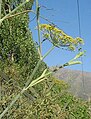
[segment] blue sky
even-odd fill
[[[77,0],[56,0],[56,2],[53,0],[39,0],[39,5],[40,3],[41,9],[40,14],[46,18],[48,19],[59,27],[65,32],[69,35],[70,35],[75,38],[75,37],[79,36],[78,20],[77,5]],[[83,47],[83,50],[86,50],[86,56],[83,57],[83,67],[84,71],[88,71],[91,72],[91,54],[90,50],[91,44],[91,0],[79,0],[80,11],[81,31],[81,36],[84,40],[85,43]],[[48,65],[49,66],[53,66],[60,65],[68,61],[75,56],[77,52],[72,52],[55,48],[55,50],[51,52],[51,54],[44,60]],[[37,31],[35,30],[36,24],[36,20],[32,20],[34,21],[30,22],[29,26],[31,29],[33,33],[33,38],[36,42],[38,40],[37,35]],[[52,45],[48,42],[45,42],[43,45],[42,53],[44,54],[51,46]],[[69,68],[78,70],[82,70],[82,66],[80,65],[76,65],[68,67]],[[42,19],[40,19],[40,22],[43,23],[48,23],[48,22]],[[30,21],[34,16],[36,16],[31,13],[30,14]],[[33,7],[34,11],[35,9],[35,4]]]

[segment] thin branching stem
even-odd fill
[[[2,22],[9,16],[13,13],[16,12],[16,11],[27,3],[27,1],[26,1],[22,3],[17,7],[6,15],[1,19],[0,20],[0,26]]]
[[[32,10],[24,10],[23,12],[19,12],[15,14],[7,16],[6,19],[9,19],[13,17],[18,16],[25,13],[32,12],[34,11]]]
[[[0,118],[1,119],[8,111],[19,98],[20,98],[21,94],[25,93],[24,92],[24,89],[16,96],[15,97],[8,107],[1,113]]]
[[[37,15],[36,19],[38,32],[38,36],[39,46],[39,50],[40,60],[42,56],[42,47],[40,35],[40,27],[39,29],[40,21],[40,7],[38,1],[39,0],[36,0],[36,15]]]
[[[35,11],[31,10],[23,10],[25,11],[21,12],[11,15],[8,15],[8,16],[4,18],[4,20],[7,19],[17,16],[18,16],[25,13],[31,12],[37,15]],[[51,24],[54,24],[54,23],[50,21],[50,20],[46,18],[41,15],[38,16]],[[57,25],[55,25],[55,26],[56,26]]]
[[[39,67],[44,58],[49,55],[51,51],[56,47],[54,46],[52,46],[48,51],[42,58],[42,59],[39,60],[35,68],[30,76],[29,80],[26,82],[25,86],[18,95],[15,96],[15,97],[7,108],[1,113],[0,118],[1,119],[4,115],[4,113],[5,115],[8,111],[20,97],[25,91],[25,89],[29,86],[31,81]],[[50,73],[49,72],[49,74],[50,74]]]
[[[30,83],[32,79],[39,67],[44,58],[48,56],[50,53],[55,47],[56,46],[52,46],[44,56],[39,60],[37,64],[30,77],[28,81],[26,82],[25,87],[27,87]]]

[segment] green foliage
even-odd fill
[[[27,97],[23,95],[19,98],[19,99],[14,105],[9,112],[3,117],[5,118],[9,118],[9,119],[13,118],[17,119],[21,118],[26,119],[45,119],[79,119],[90,119],[89,108],[88,110],[89,105],[85,102],[81,101],[81,100],[76,98],[67,92],[68,85],[63,81],[56,79],[52,77],[51,76],[51,80],[50,78],[46,80],[44,81],[46,82],[41,82],[41,84],[38,84],[37,90],[36,90],[39,95],[36,98],[36,100],[31,101],[32,97]],[[14,96],[14,95],[18,93],[18,89],[17,91],[12,93],[10,92],[9,92],[6,94],[10,93],[12,94],[10,98],[7,94],[7,98],[8,96],[7,101],[4,97],[3,102],[3,108],[5,108],[6,107],[5,102],[7,102],[9,103]],[[8,84],[9,88],[11,87],[11,90],[12,88],[12,86],[10,86],[10,83]],[[17,90],[16,89],[16,88],[12,90]],[[7,91],[7,88],[6,89]]]
[[[25,3],[23,7],[21,7],[14,12],[13,17],[8,16],[2,23],[0,27],[0,114],[3,112],[12,101],[16,95],[20,93],[20,92],[25,85],[26,82],[32,73],[38,62],[40,58],[32,38],[32,33],[29,31],[28,26],[29,19],[27,13],[21,14],[16,16],[15,14],[31,9],[32,5],[34,1],[32,0],[29,2],[26,0],[26,5]],[[42,82],[36,85],[32,88],[28,87],[28,90],[21,95],[18,100],[14,103],[13,107],[4,115],[3,119],[18,119],[22,118],[25,119],[90,119],[90,113],[89,115],[88,105],[84,102],[78,99],[77,99],[68,93],[67,92],[68,84],[67,84],[63,81],[61,81],[51,76],[47,77],[45,77],[45,81]],[[56,28],[49,25],[48,29],[51,33],[52,36],[48,36],[51,35],[46,33],[45,32],[44,37],[48,39],[50,37],[53,44],[55,46],[63,45],[69,45],[67,49],[73,50],[78,44],[83,43],[82,39],[78,38],[74,39]],[[9,14],[13,10],[17,8],[20,4],[24,2],[23,0],[2,0],[2,13],[1,18],[5,17],[4,16]],[[40,67],[39,67],[32,80],[33,80],[32,83],[36,83],[34,79],[39,78],[47,66],[44,62],[42,62]],[[61,38],[61,40],[60,41],[59,34]],[[71,46],[72,43],[74,47]],[[57,36],[57,39],[54,37]],[[79,56],[75,57],[78,58]],[[66,40],[66,42],[63,41]]]
[[[89,106],[86,102],[85,102],[79,99],[78,99],[70,94],[70,93],[67,92],[67,88],[69,87],[65,82],[57,79],[53,77],[52,76],[50,80],[50,78],[40,84],[39,83],[40,87],[37,90],[37,92],[40,92],[38,97],[36,97],[36,99],[32,104],[30,107],[31,107],[31,110],[29,114],[29,117],[33,119],[42,119],[40,118],[45,119],[90,119],[89,108],[88,110]]]
[[[34,45],[34,43],[32,39],[32,35],[28,28],[28,23],[29,21],[28,16],[27,14],[23,14],[9,19],[4,20],[1,26],[0,35],[0,65],[4,64],[1,70],[2,70],[10,77],[11,77],[16,80],[16,78],[19,80],[24,81],[26,80],[25,77],[27,78],[31,73],[36,65],[39,59],[39,56]],[[30,2],[27,6],[23,7],[19,10],[16,12],[19,12],[27,9],[31,9]],[[12,5],[16,5],[17,7],[17,3],[15,1],[11,1],[7,4],[10,4],[11,9],[12,9]],[[5,10],[3,6],[3,14]],[[11,76],[15,76],[15,75],[17,76],[15,78]],[[36,74],[39,75],[40,75],[39,72]],[[6,2],[2,4],[4,4],[8,3]],[[20,3],[22,2],[20,1],[19,1]],[[40,73],[42,70],[41,68],[41,70]]]
[[[29,29],[28,28],[28,23],[29,21],[28,14],[26,13],[24,14],[6,19],[3,21],[1,26],[0,27],[0,114],[7,107],[15,96],[15,95],[19,93],[25,84],[25,83],[33,71],[36,65],[39,60],[39,55],[37,51],[34,43],[32,37],[32,35]],[[12,6],[14,7],[13,9],[15,9],[18,5],[22,3],[22,0],[17,4],[16,0],[9,1],[5,0],[7,1],[2,1],[2,17],[8,14],[10,9],[12,10]],[[38,71],[36,73],[34,77],[34,79],[40,76],[46,66],[45,63],[42,62],[40,67]],[[31,4],[34,2],[32,1],[23,6],[14,13],[18,13],[23,11],[27,9],[31,9]],[[20,102],[24,100],[21,97],[20,100],[15,103],[14,108],[17,109],[18,102],[19,103],[22,105],[20,107],[19,105],[19,114],[21,114],[23,106]],[[28,95],[26,90],[25,98],[26,97],[29,99],[34,97],[34,93],[31,97],[31,92],[29,91]],[[9,6],[6,10],[5,6],[7,3]],[[13,109],[9,114],[13,118],[11,113],[13,113]],[[7,118],[7,114],[3,117],[6,118]]]

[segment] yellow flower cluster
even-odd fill
[[[66,47],[71,50],[75,50],[76,46],[80,45],[78,44],[83,44],[83,40],[82,39],[78,37],[76,38],[75,39],[70,36],[69,36],[61,30],[54,26],[49,24],[41,24],[39,27],[42,32],[43,32],[43,36],[44,38],[49,40],[52,44],[58,47]]]

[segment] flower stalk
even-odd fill
[[[38,33],[38,37],[39,47],[38,47],[40,58],[41,60],[42,54],[42,47],[40,34],[40,27],[39,29],[40,21],[40,7],[38,1],[39,0],[36,0],[36,17],[37,15],[36,19],[37,27],[38,31],[37,29]]]

